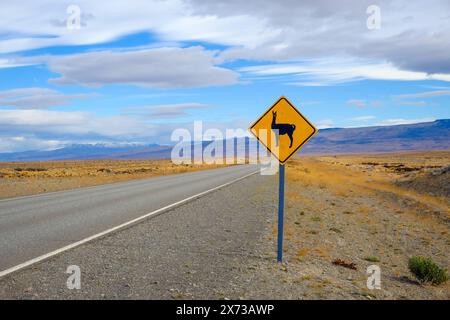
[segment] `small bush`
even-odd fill
[[[374,256],[370,256],[363,258],[367,261],[372,262],[380,262],[380,259],[378,257]]]
[[[427,258],[418,256],[414,256],[409,259],[409,269],[414,275],[421,283],[430,282],[437,285],[444,283],[448,280],[448,276],[447,271],[439,266],[434,262],[433,262],[431,258]]]
[[[343,267],[354,270],[357,270],[356,264],[352,262],[347,262],[341,259],[335,259],[332,263],[335,265],[343,266]]]

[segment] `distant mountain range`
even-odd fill
[[[382,126],[351,128],[342,128],[322,129],[301,149],[300,153],[319,154],[356,153],[388,152],[422,150],[443,150],[450,149],[450,119],[444,119],[431,122],[404,125]]]
[[[72,145],[58,149],[46,151],[37,150],[11,153],[0,153],[0,161],[36,161],[59,160],[76,160],[99,159],[144,159],[149,158],[153,159],[166,158],[170,157],[171,146],[161,146],[157,144],[141,145],[133,145],[113,146],[101,144],[74,144]]]
[[[450,118],[431,122],[403,125],[350,128],[342,128],[322,129],[300,150],[301,154],[333,154],[386,152],[424,150],[443,150],[450,149]],[[50,151],[29,151],[10,153],[0,153],[0,161],[30,161],[104,159],[165,159],[170,158],[172,146],[152,144],[148,145],[109,146],[101,144],[89,145],[78,144]]]

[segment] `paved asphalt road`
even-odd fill
[[[224,168],[118,183],[26,197],[0,200],[0,271],[7,269],[31,259],[139,217],[153,211],[249,174],[258,170],[254,165],[242,165]]]
[[[0,278],[0,299],[188,299],[217,299],[260,298],[264,299],[278,297],[266,289],[272,287],[278,288],[277,292],[290,291],[290,286],[299,286],[291,282],[280,288],[286,274],[276,262],[276,243],[273,234],[276,219],[278,176],[255,174],[185,203],[156,216],[98,239],[69,250],[16,272]],[[80,289],[71,289],[67,287],[68,274],[67,267],[77,265],[81,270]],[[279,282],[271,281],[277,272]],[[296,272],[293,278],[298,279],[300,273]],[[295,247],[299,244],[290,244]],[[260,268],[261,264],[267,267]]]

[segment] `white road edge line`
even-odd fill
[[[73,243],[48,253],[37,257],[15,266],[2,271],[0,271],[0,278],[5,276],[9,274],[20,270],[59,254],[66,251],[91,241],[99,238],[105,235],[131,225],[154,215],[156,215],[173,208],[209,193],[232,184],[260,172],[260,170],[258,170],[249,174],[226,183],[202,192],[184,199],[161,208],[129,221],[119,225]]]

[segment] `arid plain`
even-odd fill
[[[254,283],[264,283],[271,287],[269,296],[284,298],[323,298],[414,299],[450,299],[449,283],[437,286],[419,283],[408,270],[408,259],[413,256],[429,257],[447,270],[450,262],[450,228],[450,151],[437,152],[414,152],[387,154],[298,157],[287,165],[285,241],[285,256],[288,263],[280,267],[266,262],[255,266]],[[381,290],[369,290],[366,285],[367,275],[366,270],[369,265],[378,265],[381,270]],[[267,252],[275,247],[277,230],[275,221],[269,234]],[[268,297],[264,291],[255,287],[252,296],[256,298]],[[337,259],[348,266],[333,264]]]

